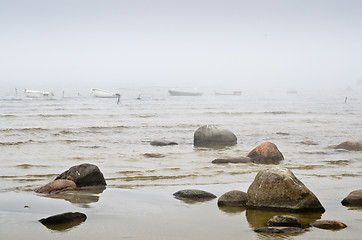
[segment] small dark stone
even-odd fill
[[[305,140],[301,142],[302,144],[307,145],[318,145],[318,143],[311,140]]]
[[[267,223],[268,226],[280,226],[297,227],[302,227],[302,226],[300,222],[297,217],[286,215],[278,215],[280,216],[275,216],[270,219]]]
[[[311,223],[310,224],[311,226],[323,229],[328,229],[335,230],[342,229],[347,227],[347,225],[341,222],[334,220],[318,220]]]
[[[173,194],[176,198],[180,198],[197,199],[212,199],[217,197],[213,194],[202,190],[192,189],[185,189],[187,190],[182,190],[178,191]]]
[[[241,207],[246,205],[247,198],[247,194],[244,192],[236,190],[232,190],[234,191],[230,191],[222,195],[218,200],[218,206],[239,207]]]
[[[54,224],[62,224],[74,222],[84,222],[87,218],[85,214],[77,212],[69,212],[60,214],[52,216],[46,218],[41,219],[38,221],[45,225]]]
[[[248,157],[234,157],[229,158],[224,158],[216,159],[211,162],[214,164],[218,164],[235,163],[251,163],[251,159]]]
[[[304,229],[299,227],[261,227],[263,228],[258,228],[254,230],[255,232],[262,233],[276,233],[283,234],[292,233],[296,233],[304,231]]]
[[[151,140],[150,145],[155,146],[164,146],[173,145],[177,145],[179,144],[173,141],[161,140],[154,140],[156,141],[152,141]]]
[[[342,205],[347,206],[362,206],[362,189],[354,191],[352,191],[348,196],[341,201]]]

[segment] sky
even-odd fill
[[[0,88],[23,88],[44,90],[54,88],[80,89],[97,88],[113,88],[151,86],[228,89],[239,90],[257,88],[295,89],[312,88],[322,89],[355,87],[357,81],[362,80],[362,1],[356,0],[163,0],[0,0]]]

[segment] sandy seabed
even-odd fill
[[[287,213],[299,218],[305,228],[304,232],[296,234],[262,234],[254,232],[253,229],[265,226],[266,221],[273,216],[286,213],[257,210],[250,210],[243,208],[218,208],[217,199],[201,202],[185,202],[174,198],[173,193],[182,189],[192,188],[210,191],[219,197],[225,192],[236,189],[246,191],[249,184],[223,184],[221,185],[152,187],[135,189],[121,189],[108,187],[104,189],[89,189],[71,193],[53,195],[41,195],[31,192],[6,192],[0,193],[0,225],[1,239],[100,239],[104,240],[111,239],[230,239],[359,239],[362,232],[360,227],[362,222],[362,208],[348,208],[341,205],[339,201],[332,201],[327,193],[322,202],[327,211],[322,214],[303,214]],[[51,229],[42,224],[37,220],[65,212],[81,212],[87,215],[86,221],[66,229]],[[318,219],[333,219],[341,221],[347,224],[348,228],[338,231],[333,231],[307,227],[308,223]]]

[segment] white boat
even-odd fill
[[[215,91],[215,94],[218,95],[241,95],[242,92],[240,91]]]
[[[55,95],[51,92],[45,91],[41,91],[31,90],[24,89],[25,96],[29,98],[51,98]]]
[[[171,96],[200,96],[204,93],[197,91],[188,91],[173,89],[172,89],[168,90],[168,91]]]
[[[91,91],[93,96],[103,98],[116,98],[120,97],[120,94],[118,93],[114,93],[109,91],[98,89],[93,88],[89,91]]]

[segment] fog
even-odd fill
[[[147,86],[234,89],[240,90],[258,88],[283,89],[338,89],[355,88],[362,77],[362,1],[358,0],[258,0],[254,1],[238,0],[59,0],[0,0],[0,84],[1,88],[20,88],[39,89],[64,88],[71,89],[140,87]]]

